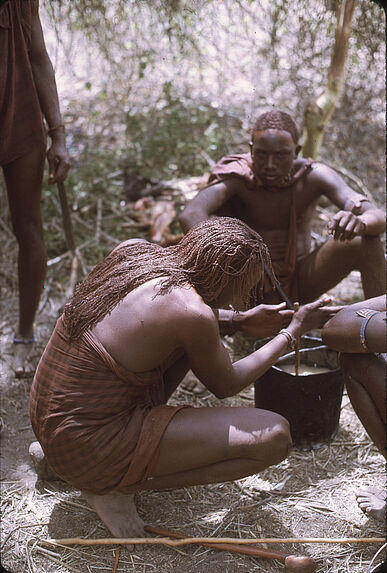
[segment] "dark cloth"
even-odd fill
[[[296,277],[297,253],[297,232],[296,221],[295,188],[294,184],[306,174],[310,169],[313,163],[313,159],[307,159],[305,163],[280,186],[281,189],[288,188],[291,195],[291,204],[289,212],[289,224],[288,245],[284,261],[273,261],[273,267],[276,277],[284,291],[289,295],[292,300],[297,300],[298,297]],[[215,166],[210,174],[208,182],[211,185],[234,178],[239,179],[249,189],[259,192],[262,189],[271,189],[266,186],[255,172],[251,159],[251,155],[247,153],[245,154],[231,154],[223,157]],[[215,214],[227,216],[238,216],[233,207],[233,196],[227,206],[227,204]],[[259,201],[259,195],[257,195],[257,201]],[[255,229],[258,233],[260,229]]]
[[[46,143],[46,138],[40,106],[29,57],[29,51],[31,43],[32,16],[36,6],[36,0],[11,0],[0,6],[0,165],[5,165],[38,147],[44,147]]]
[[[32,385],[30,395],[30,415],[33,429],[42,447],[50,467],[65,481],[77,488],[88,493],[105,494],[115,490],[121,490],[146,480],[157,458],[159,443],[170,420],[184,405],[173,407],[165,404],[163,373],[182,353],[176,353],[157,369],[141,373],[132,373],[116,362],[92,333],[87,331],[79,341],[70,343],[61,316],[40,361]]]

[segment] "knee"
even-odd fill
[[[268,444],[268,448],[270,455],[270,465],[274,465],[279,463],[285,459],[288,455],[292,445],[292,442],[289,422],[283,417],[278,415],[278,420],[273,426],[270,431]]]
[[[19,246],[29,250],[42,249],[45,245],[42,225],[40,217],[36,218],[32,217],[30,219],[23,221],[15,221],[13,227],[15,236],[19,244]]]

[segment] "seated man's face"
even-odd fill
[[[284,183],[290,174],[296,154],[296,146],[289,132],[275,129],[269,129],[261,131],[255,131],[251,147],[251,153],[254,170],[257,175],[266,183],[270,186],[274,186]]]

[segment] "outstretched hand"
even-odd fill
[[[297,331],[297,336],[301,335],[313,329],[322,328],[324,324],[338,312],[344,308],[343,306],[327,306],[331,302],[331,298],[324,296],[319,299],[311,303],[309,303],[303,306],[295,313],[291,322],[291,325],[295,327]]]
[[[288,325],[293,317],[294,311],[286,309],[286,303],[285,302],[275,305],[271,305],[261,304],[244,312],[245,318],[241,331],[245,334],[258,338],[263,338],[276,335],[280,330]]]

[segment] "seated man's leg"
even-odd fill
[[[382,455],[387,459],[386,438],[386,389],[385,385],[386,367],[386,363],[383,357],[372,354],[341,354],[340,361],[346,387],[352,406],[370,437]]]
[[[383,357],[372,354],[342,354],[340,360],[348,395],[355,411],[367,432],[383,456],[387,459],[386,438],[386,390],[385,386],[386,362]],[[386,510],[386,493],[384,489],[371,487],[360,490],[357,495],[358,503],[363,512],[379,520],[385,520]]]
[[[357,237],[351,241],[340,242],[330,238],[322,245],[299,261],[297,274],[300,302],[304,303],[312,301],[338,284],[353,270],[360,270],[365,300],[385,293],[385,266],[384,251],[379,237],[366,236],[361,238]]]
[[[283,460],[287,455],[291,446],[291,441],[288,422],[281,416],[272,412],[251,408],[192,408],[180,410],[172,419],[161,440],[157,460],[151,472],[148,480],[134,490],[158,490],[221,482],[239,479],[256,473]],[[118,492],[105,496],[87,495],[87,499],[113,534],[117,536],[129,536],[141,529],[141,521],[136,513],[132,495],[127,495]]]

